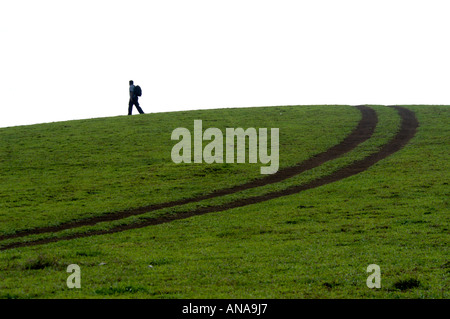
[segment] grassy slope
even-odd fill
[[[2,270],[0,297],[125,297],[186,298],[207,297],[246,298],[363,297],[386,298],[407,297],[448,298],[448,181],[449,107],[411,107],[419,119],[420,127],[416,137],[402,150],[363,173],[335,183],[294,195],[254,205],[127,232],[2,252],[0,263]],[[221,125],[250,127],[249,120],[254,119],[254,127],[280,127],[284,124],[292,140],[280,149],[282,165],[294,164],[296,158],[305,158],[336,143],[351,130],[359,116],[350,108],[290,108],[285,112],[310,112],[290,124],[288,117],[274,124],[276,108],[267,108],[273,116],[256,118],[254,109],[209,111],[180,113],[171,123],[169,118],[152,119],[152,130],[165,129],[170,139],[171,125],[189,127],[195,118],[220,118]],[[374,137],[349,154],[323,167],[294,178],[284,184],[303,182],[312,177],[329,173],[348,162],[372,152],[395,133],[398,119],[392,109],[376,107],[381,120]],[[63,220],[72,216],[70,200],[60,204],[63,209],[48,199],[38,203],[54,210],[45,217],[34,205],[2,208],[2,230],[7,233],[21,225],[11,217],[18,213],[30,226],[51,223],[55,216]],[[236,174],[235,183],[258,176],[259,167],[230,165],[224,175],[210,174],[194,181],[166,180],[158,186],[175,197],[184,195],[172,188],[176,185],[191,195],[211,186],[223,187],[223,178],[230,179],[229,170]],[[145,143],[135,149],[142,157],[131,155],[124,161],[129,163],[121,176],[134,174],[133,181],[145,167],[163,166],[165,162],[145,163],[159,158],[144,152],[148,147]],[[82,290],[67,290],[65,267],[72,263],[80,264],[82,271]],[[366,267],[373,263],[380,265],[382,273],[382,289],[372,290],[366,287]],[[22,152],[31,150],[35,132],[26,132],[40,127],[25,127],[12,132],[0,131],[2,137],[29,134],[30,142],[17,149]],[[30,178],[24,182],[17,176],[9,177],[2,168],[2,178],[16,178],[18,190],[25,190],[31,194],[43,193]],[[132,196],[129,205],[158,201],[161,195],[152,191]],[[131,192],[122,197],[111,199],[104,207],[86,195],[85,205],[101,210],[131,196]],[[107,119],[72,123],[89,125],[100,132],[111,129]],[[137,121],[130,130],[147,131],[139,123],[148,119],[142,117],[109,119],[117,125],[122,121]],[[161,168],[164,177],[183,173],[173,166]],[[197,172],[205,172],[205,164],[182,167],[197,170],[187,175],[194,180]],[[152,184],[138,182],[153,191],[159,179],[154,175]],[[234,112],[249,112],[239,125]],[[335,132],[336,116],[348,119]],[[88,187],[94,175],[100,180],[103,174],[97,175],[93,173],[84,176]],[[121,193],[134,184],[128,181],[121,186]],[[120,176],[111,163],[111,173],[104,176]],[[2,163],[18,174],[17,166]],[[78,133],[78,138],[88,135],[85,128]],[[28,162],[22,162],[22,170],[33,166]],[[124,150],[135,144],[123,141]],[[13,180],[7,179],[1,186],[6,188]],[[269,187],[262,190],[252,190],[252,194],[273,189]],[[316,125],[327,120],[331,127]],[[161,158],[171,149],[161,149]],[[79,185],[70,178],[66,184]],[[131,138],[133,132],[129,132],[122,137]],[[46,167],[57,168],[55,164],[47,163]],[[141,170],[132,171],[138,162]],[[319,111],[330,113],[315,117]],[[54,124],[63,127],[71,122]],[[90,163],[81,157],[79,163]],[[105,186],[96,189],[101,194]],[[213,204],[227,199],[216,199]],[[34,194],[28,202],[34,203]],[[34,217],[27,217],[33,211]]]
[[[280,167],[288,166],[324,150],[342,140],[352,129],[359,119],[359,112],[353,108],[344,106],[323,108],[311,107],[288,107],[163,113],[131,117],[123,117],[67,122],[0,129],[0,199],[0,233],[9,233],[19,230],[145,205],[183,198],[204,193],[205,189],[212,190],[241,183],[260,176],[260,164],[216,164],[212,165],[174,164],[170,156],[172,147],[176,142],[171,140],[172,130],[178,127],[186,127],[193,131],[193,119],[203,119],[203,128],[218,127],[224,132],[226,127],[280,127]]]

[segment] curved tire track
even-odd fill
[[[208,213],[222,211],[234,208],[241,207],[289,195],[331,183],[357,174],[367,169],[379,161],[398,151],[408,143],[415,134],[419,124],[413,112],[405,108],[397,106],[393,106],[397,111],[401,118],[400,129],[393,139],[386,144],[377,152],[361,160],[356,161],[351,164],[336,171],[331,174],[314,180],[306,184],[293,186],[283,190],[271,192],[266,194],[237,200],[227,203],[219,205],[198,208],[194,210],[167,215],[137,223],[126,225],[117,226],[106,230],[101,230],[55,238],[46,238],[28,242],[8,244],[0,248],[0,250],[39,245],[54,242],[105,234],[110,234],[127,230],[141,228],[187,218]],[[330,154],[333,154],[341,143],[327,151],[316,156],[306,161],[315,167],[323,163],[321,160],[326,160],[326,157],[321,159],[322,154],[332,150]],[[296,175],[295,171],[301,170],[304,163],[286,169],[286,176],[292,176]],[[128,213],[132,213],[126,217],[143,213],[139,209],[122,212],[122,216]],[[312,159],[318,157],[320,164],[314,165]],[[358,106],[364,116],[363,110],[373,110],[366,107]],[[235,187],[224,190],[227,191],[255,182],[251,182]],[[185,201],[194,202],[194,199],[175,201],[176,202],[183,202]],[[343,149],[351,147],[344,142]],[[219,197],[224,195],[213,196],[210,194],[205,196]],[[360,128],[362,120],[354,132]],[[331,155],[335,159],[338,155]],[[349,142],[347,137],[344,141]],[[265,185],[271,183],[266,181]],[[372,135],[374,128],[373,126],[371,134]],[[353,148],[361,142],[358,142]],[[215,193],[223,192],[223,190]]]
[[[248,182],[243,184],[211,192],[207,194],[186,199],[177,200],[164,203],[151,205],[128,210],[105,214],[100,216],[93,217],[60,224],[55,226],[41,227],[23,231],[16,232],[15,234],[0,236],[0,240],[18,238],[33,235],[54,232],[86,226],[91,226],[101,222],[108,222],[142,214],[165,208],[169,208],[232,194],[241,191],[279,182],[308,170],[316,167],[326,162],[334,159],[348,152],[371,137],[378,122],[377,116],[374,110],[366,106],[355,106],[361,113],[361,118],[358,124],[352,132],[340,143],[323,152],[293,166],[280,169],[278,172]]]

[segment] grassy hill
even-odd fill
[[[0,298],[448,298],[450,260],[448,252],[449,233],[448,184],[450,167],[448,161],[450,107],[446,106],[404,106],[414,113],[419,125],[413,137],[405,146],[360,172],[323,185],[280,196],[267,197],[324,179],[376,154],[400,134],[403,121],[396,109],[384,106],[370,106],[377,120],[373,131],[347,151],[314,167],[272,183],[266,183],[217,196],[208,195],[245,184],[252,185],[263,178],[260,173],[261,164],[201,164],[173,163],[170,156],[174,142],[170,137],[174,128],[183,127],[193,130],[194,119],[202,119],[204,128],[216,127],[225,132],[226,127],[280,128],[280,171],[284,172],[346,142],[364,116],[353,106],[281,106],[164,113],[64,122],[0,129],[0,267],[1,271]],[[67,289],[68,264],[77,264],[81,267],[82,289]],[[381,269],[381,289],[369,289],[366,285],[368,264],[378,264]],[[192,212],[189,218],[179,218],[186,212]],[[265,199],[250,204],[253,197]]]

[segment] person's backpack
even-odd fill
[[[137,96],[141,96],[142,95],[142,91],[140,86],[135,86],[134,90],[134,94]]]

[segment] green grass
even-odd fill
[[[448,298],[450,265],[448,250],[449,236],[449,164],[448,157],[450,108],[445,106],[406,106],[415,112],[420,124],[417,134],[403,149],[359,174],[334,183],[300,193],[253,205],[129,231],[0,252],[0,298]],[[7,234],[16,231],[158,202],[188,197],[250,180],[259,176],[260,164],[173,164],[170,159],[170,132],[177,127],[193,128],[193,119],[203,119],[203,127],[280,127],[280,167],[289,166],[326,149],[342,140],[354,127],[359,119],[359,111],[347,106],[324,106],[290,107],[281,107],[179,112],[69,122],[1,129],[0,233]],[[342,157],[278,184],[189,205],[145,214],[146,218],[204,205],[212,205],[283,188],[329,174],[339,168],[376,151],[396,133],[400,121],[395,110],[382,106],[373,106],[380,119],[373,137]],[[68,289],[66,267],[74,262],[81,267],[81,289]],[[368,264],[378,264],[381,269],[381,289],[369,289],[366,285]],[[109,227],[114,224],[135,222],[138,216],[126,220],[62,232],[53,236]],[[43,234],[20,239],[24,241],[53,235]]]
[[[226,127],[280,127],[280,167],[289,166],[337,143],[349,133],[359,119],[359,112],[351,107],[284,107],[247,109],[162,113],[131,117],[123,117],[67,122],[0,129],[1,213],[0,232],[7,233],[105,213],[182,198],[187,198],[204,193],[204,189],[213,190],[241,183],[261,176],[259,171],[261,164],[174,164],[170,156],[172,147],[177,143],[170,139],[173,128],[182,127],[193,129],[194,119],[203,119],[203,128],[218,127],[224,132]]]

